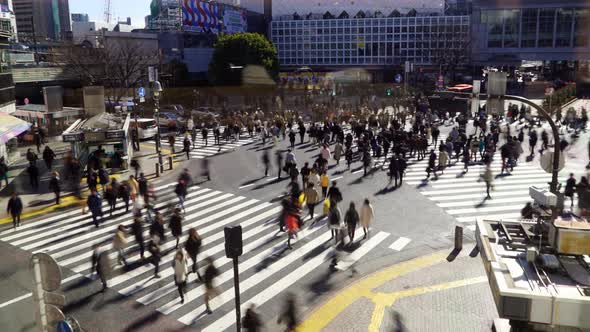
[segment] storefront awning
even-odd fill
[[[31,126],[31,124],[25,121],[19,119],[13,116],[5,114],[0,114],[0,140],[4,143],[11,139],[28,130]]]

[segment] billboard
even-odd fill
[[[0,0],[0,12],[3,13],[9,13],[10,11],[10,7],[8,1],[9,0]]]
[[[223,16],[224,32],[231,34],[238,33],[242,33],[247,31],[247,23],[246,12],[241,10],[235,9],[229,6],[225,6]]]
[[[182,14],[182,25],[184,31],[206,32],[218,34],[219,30],[219,7],[218,3],[199,0],[182,0],[181,6]]]

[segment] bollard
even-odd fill
[[[160,174],[164,173],[164,165],[163,163],[159,163],[160,170]]]
[[[157,162],[155,165],[155,175],[156,177],[160,177],[160,166]]]
[[[455,231],[455,249],[457,250],[461,250],[463,245],[463,227],[460,226],[456,226]]]
[[[173,168],[173,157],[171,156],[169,156],[169,170],[172,170]]]

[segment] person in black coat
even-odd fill
[[[127,181],[123,181],[119,186],[119,189],[118,196],[124,201],[125,205],[125,212],[128,212],[129,208],[130,192],[129,185]]]
[[[159,265],[161,258],[162,254],[160,249],[160,245],[161,241],[158,235],[154,234],[151,238],[152,239],[149,245],[148,250],[150,252],[151,256],[151,263],[155,265],[154,276],[155,278],[159,278]]]
[[[263,325],[258,315],[255,310],[255,305],[251,304],[249,308],[247,309],[243,319],[242,322],[242,327],[248,332],[256,332],[261,331],[261,329]]]
[[[181,214],[181,210],[179,208],[175,208],[174,212],[170,219],[169,223],[169,227],[173,236],[176,238],[176,244],[175,249],[178,249],[179,239],[182,234],[182,220],[183,218]]]
[[[48,170],[51,170],[53,161],[56,157],[56,155],[52,149],[47,145],[46,145],[42,154],[43,160],[44,160]]]
[[[140,175],[138,181],[138,185],[139,193],[144,199],[147,205],[148,181],[145,177],[144,173],[140,173]]]
[[[39,186],[39,174],[38,167],[34,164],[30,164],[27,170],[29,177],[30,183],[33,190],[37,191]]]
[[[23,208],[23,204],[21,198],[19,197],[17,192],[13,192],[11,197],[8,202],[7,209],[7,213],[8,213],[12,216],[14,229],[15,228],[19,226],[20,226],[20,220]]]
[[[151,237],[158,236],[158,237],[161,241],[165,241],[165,237],[164,220],[161,215],[159,211],[156,211],[154,219],[150,226],[150,228],[149,233]]]
[[[55,195],[55,204],[59,206],[60,200],[60,195],[61,189],[59,175],[57,172],[52,172],[52,177],[49,182],[49,188]]]
[[[102,292],[106,291],[107,285],[107,281],[110,276],[112,269],[108,251],[100,248],[99,244],[95,244],[93,253],[92,258],[92,267],[91,271],[96,271],[98,276],[103,284]]]
[[[185,249],[188,255],[193,262],[192,272],[197,274],[199,280],[202,280],[201,276],[198,269],[198,262],[197,257],[200,251],[201,245],[202,245],[202,241],[200,236],[195,228],[191,228],[189,231],[189,236],[185,244]]]
[[[143,233],[143,229],[142,222],[140,218],[136,216],[133,222],[130,226],[126,227],[127,229],[131,230],[132,235],[133,234],[138,245],[139,246],[141,259],[143,260],[145,259],[144,255],[145,249]]]

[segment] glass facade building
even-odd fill
[[[350,66],[368,66],[379,67],[401,65],[408,61],[424,66],[435,64],[434,57],[443,50],[459,50],[468,48],[470,36],[470,15],[456,16],[377,17],[369,18],[299,19],[274,19],[271,24],[270,34],[273,44],[277,47],[279,62],[282,68],[306,66],[325,67]]]
[[[585,60],[590,59],[590,4],[586,4],[582,1],[547,1],[533,0],[529,1],[507,0],[476,0],[473,5],[472,20],[472,52],[474,61],[481,64],[494,63],[518,62],[524,60],[563,61]]]

